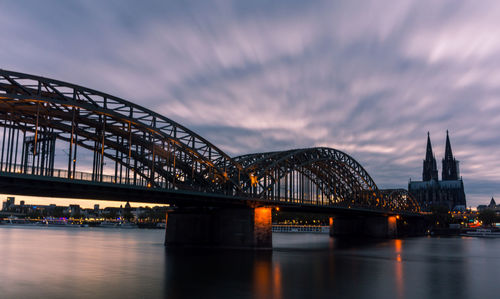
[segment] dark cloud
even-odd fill
[[[108,1],[104,2],[68,1],[1,1],[0,6],[0,23],[3,41],[0,51],[0,67],[61,79],[117,95],[157,111],[189,127],[232,155],[263,151],[316,146],[331,146],[347,152],[360,161],[382,187],[406,187],[409,178],[419,179],[425,151],[426,132],[430,131],[436,155],[439,160],[444,152],[445,130],[450,130],[454,152],[460,161],[470,205],[476,205],[499,193],[500,169],[500,141],[497,137],[500,124],[500,37],[497,33],[500,5],[494,1],[396,1],[286,1]]]

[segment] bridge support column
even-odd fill
[[[167,214],[167,220],[165,240],[165,246],[198,247],[248,248],[251,249],[272,249],[272,235],[271,208],[263,207],[256,208],[180,208]]]
[[[397,224],[398,220],[396,216],[367,216],[363,217],[336,217],[332,219],[330,227],[330,236],[335,237],[359,237],[382,238],[394,238],[398,237],[398,233]]]

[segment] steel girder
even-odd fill
[[[24,133],[29,132],[36,135],[44,131],[54,132],[58,139],[69,141],[74,152],[78,146],[95,152],[93,171],[97,181],[102,178],[103,158],[111,159],[116,164],[115,169],[121,168],[120,178],[125,168],[127,172],[127,182],[142,183],[152,187],[157,186],[234,194],[240,188],[236,177],[227,176],[226,169],[242,169],[229,156],[200,136],[181,125],[157,113],[117,97],[73,84],[12,71],[0,70],[0,117],[3,121],[3,126],[15,127]],[[74,171],[75,163],[68,162],[68,173]]]
[[[275,169],[279,169],[279,176],[271,178],[274,183],[292,171],[298,171],[302,173],[307,170],[315,174],[315,180],[318,185],[327,186],[323,189],[328,197],[334,196],[337,202],[341,197],[343,202],[347,198],[351,198],[357,193],[367,190],[378,192],[378,188],[373,180],[366,171],[355,159],[343,152],[333,149],[320,147],[285,151],[253,154],[236,157],[234,158],[245,170],[250,176],[242,181],[242,187],[245,192],[258,186],[265,190],[271,186],[265,186],[261,181],[265,181],[264,177],[276,172]],[[259,195],[263,195],[264,193],[261,191]],[[252,185],[252,178],[253,177],[254,182]]]
[[[365,208],[381,210],[400,211],[408,210],[413,211],[418,210],[418,206],[404,190],[381,191],[368,173],[354,158],[343,152],[334,149],[321,147],[275,152],[261,153],[245,155],[233,158],[243,167],[248,177],[241,180],[242,190],[256,197],[274,201],[289,201],[303,203],[311,203],[323,205],[331,205],[349,208]],[[293,193],[297,198],[290,198],[289,191],[285,190],[285,195],[275,189],[283,189],[280,185],[285,178],[293,173],[298,173],[312,182],[321,192],[321,200],[317,199],[310,202],[304,199],[302,194]]]
[[[413,196],[407,190],[403,189],[385,189],[381,191],[382,197],[384,198],[386,203],[388,204],[388,208],[392,210],[402,210],[414,212],[421,212],[420,206]]]
[[[83,148],[93,153],[91,177],[92,181],[102,182],[104,176],[111,177],[111,182],[161,188],[191,190],[273,201],[362,208],[418,211],[418,205],[405,190],[380,191],[366,170],[352,157],[338,150],[322,147],[245,155],[232,158],[200,136],[181,125],[157,113],[117,97],[91,89],[60,81],[11,71],[0,70],[0,126],[4,128],[2,148],[6,144],[4,136],[8,135],[7,157],[9,172],[12,167],[17,173],[16,162],[17,156],[13,159],[14,139],[16,152],[20,133],[25,142],[27,134],[33,134],[36,149],[37,136],[53,136],[68,143],[67,179],[76,178],[76,169],[80,162],[76,149]],[[105,173],[105,161],[110,161],[114,166],[114,174]],[[5,171],[3,153],[2,149],[0,171]]]
[[[371,190],[376,190],[378,189],[375,183],[368,173],[354,158],[343,152],[336,149],[321,147],[311,148],[274,152],[252,154],[240,156],[234,158],[247,172],[251,173],[258,178],[273,168],[284,164],[297,166],[306,165],[320,161],[334,163],[338,165],[343,165],[356,179],[356,181],[366,189]],[[246,184],[247,186],[250,178],[248,178]]]

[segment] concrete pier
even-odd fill
[[[167,214],[167,220],[165,240],[165,246],[198,247],[244,248],[253,249],[272,249],[272,235],[271,208],[265,207],[250,208],[249,206],[243,208],[180,208]]]

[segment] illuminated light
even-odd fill
[[[280,208],[278,207],[276,207],[276,211],[280,211]]]
[[[254,227],[257,231],[262,230],[266,230],[271,227],[271,223],[272,219],[271,210],[273,209],[266,207],[259,207],[254,209]]]
[[[399,214],[398,216],[397,214],[396,219],[398,219],[399,221],[400,218]]]
[[[334,223],[333,217],[329,217],[329,225],[332,226],[333,226],[333,222]]]
[[[147,186],[149,189],[151,187],[151,183],[148,183]]]
[[[283,298],[282,293],[282,278],[280,265],[279,263],[275,263],[273,267],[273,276],[272,274],[273,280],[273,298]]]
[[[258,181],[257,177],[255,176],[251,173],[252,174],[249,174],[250,179],[251,183],[251,187],[252,185],[253,187],[257,185]]]
[[[73,159],[73,162],[76,162],[76,159]]]

